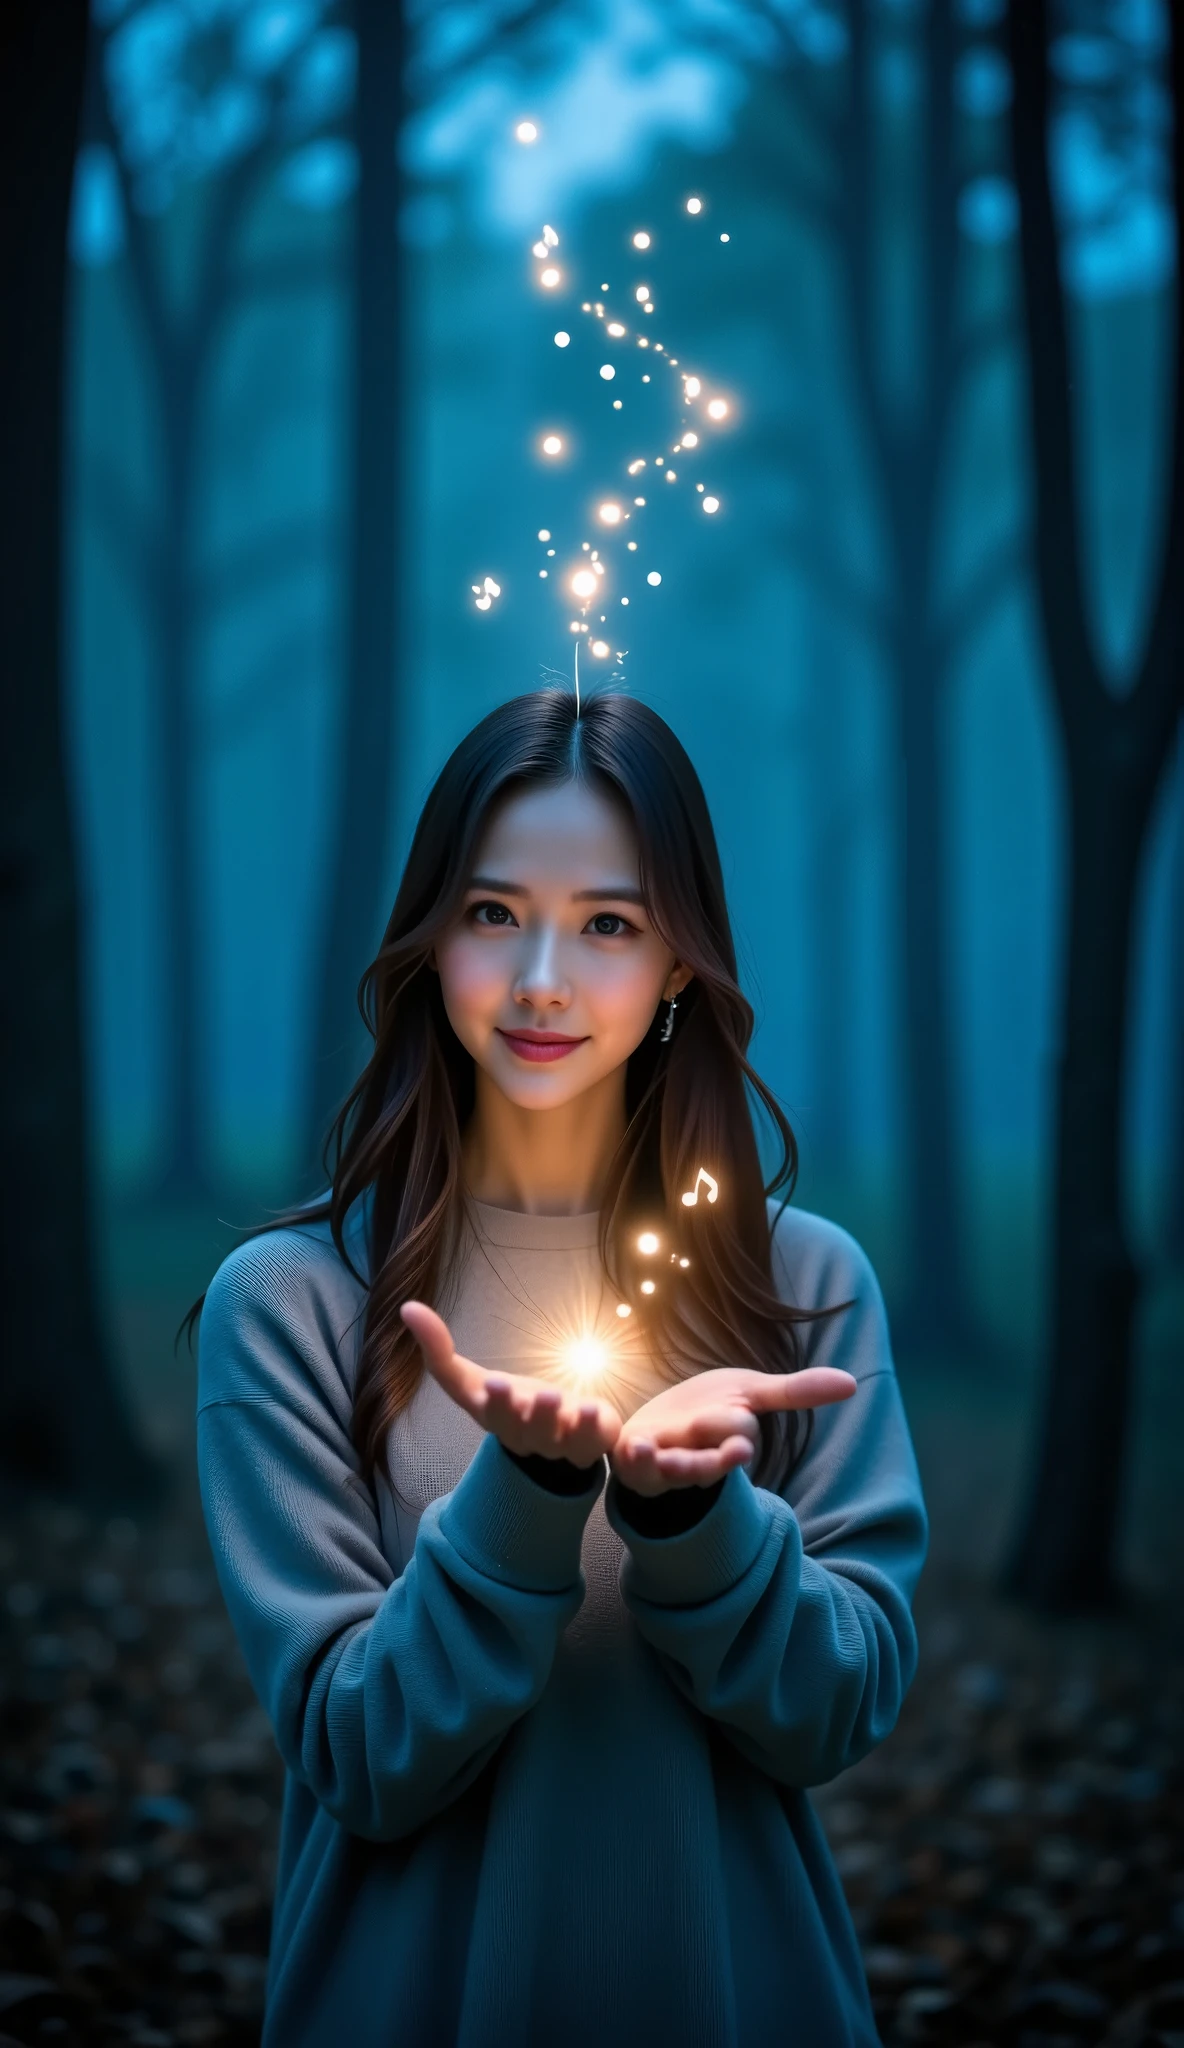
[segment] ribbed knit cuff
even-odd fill
[[[653,1496],[641,1494],[617,1481],[614,1496],[616,1506],[623,1518],[636,1533],[652,1539],[666,1539],[685,1532],[702,1520],[715,1504],[725,1483],[722,1478],[709,1487],[694,1486],[670,1487]]]
[[[604,1471],[603,1457],[591,1466],[582,1467],[563,1457],[549,1458],[539,1454],[520,1455],[507,1450],[506,1455],[534,1481],[548,1491],[567,1496],[581,1495],[587,1491],[597,1470]]]
[[[440,1514],[440,1530],[473,1569],[506,1584],[528,1591],[559,1592],[577,1583],[583,1530],[606,1477],[603,1462],[590,1468],[585,1492],[570,1497],[542,1488],[510,1457],[492,1434],[487,1434],[458,1485],[445,1501]]]
[[[696,1604],[718,1597],[750,1569],[766,1540],[772,1506],[766,1495],[754,1488],[746,1472],[737,1466],[727,1475],[717,1501],[705,1516],[680,1535],[649,1539],[637,1532],[621,1514],[616,1476],[610,1477],[605,1500],[606,1518],[626,1545],[629,1553],[622,1566],[622,1591],[657,1605],[673,1607]]]

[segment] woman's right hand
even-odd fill
[[[607,1402],[590,1399],[578,1403],[564,1398],[560,1389],[524,1375],[489,1371],[456,1352],[446,1322],[427,1305],[409,1300],[400,1309],[402,1320],[420,1344],[429,1370],[447,1394],[510,1451],[519,1456],[540,1455],[589,1467],[613,1449],[621,1428],[621,1417]]]

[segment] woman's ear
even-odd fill
[[[692,968],[677,961],[668,978],[663,993],[663,1000],[668,1002],[682,993],[694,977]]]

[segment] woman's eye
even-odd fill
[[[590,920],[588,929],[598,936],[611,937],[618,936],[631,929],[626,920],[616,913],[599,913]]]
[[[490,926],[503,927],[511,925],[515,922],[512,913],[505,904],[491,901],[478,903],[471,907],[470,915],[475,923]]]

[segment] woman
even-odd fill
[[[789,1125],[744,1058],[753,1016],[740,992],[714,835],[697,775],[667,725],[631,698],[543,690],[497,709],[455,751],[427,800],[379,956],[362,983],[374,1053],[335,1126],[330,1192],[232,1252],[206,1295],[200,1328],[199,1461],[206,1520],[227,1605],[287,1768],[264,2039],[269,2048],[517,2048],[670,2042],[684,2048],[873,2044],[877,2037],[852,1924],[806,1787],[832,1778],[890,1732],[917,1659],[910,1603],[927,1545],[926,1517],[876,1277],[860,1247],[836,1225],[765,1199],[750,1102],[768,1115],[783,1151],[773,1187],[792,1188],[797,1155]]]

